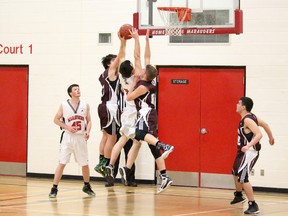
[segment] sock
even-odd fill
[[[242,191],[238,192],[240,191],[236,191],[235,194],[235,196],[239,197],[243,196]]]
[[[167,177],[166,169],[160,171],[160,175],[163,179],[163,177]]]
[[[89,182],[84,182],[84,185],[89,185]]]
[[[156,146],[156,148],[161,149],[163,149],[163,143],[160,142],[162,141],[157,141]]]
[[[99,163],[104,157],[104,155],[100,154],[99,157]]]
[[[58,185],[53,184],[53,187],[57,189],[58,187]]]

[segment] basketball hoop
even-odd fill
[[[183,22],[187,22],[191,20],[191,10],[190,8],[182,7],[159,7],[157,8],[161,18],[164,23],[166,31],[166,35],[173,36],[181,36],[182,34],[182,28]]]

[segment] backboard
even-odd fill
[[[150,35],[170,35],[167,32],[167,25],[169,28],[169,20],[164,21],[160,13],[159,9],[165,7],[187,8],[191,9],[191,18],[184,21],[181,25],[181,35],[198,34],[239,34],[243,33],[243,14],[240,8],[240,0],[137,0],[137,12],[133,14],[133,26],[138,29],[139,35],[145,35],[147,29],[150,29]]]

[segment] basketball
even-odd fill
[[[129,30],[132,30],[133,28],[133,26],[129,24],[125,24],[121,26],[119,30],[120,34],[120,36],[127,40],[132,38],[130,34]]]

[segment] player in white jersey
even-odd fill
[[[119,69],[120,74],[120,81],[124,92],[124,96],[126,105],[121,116],[121,127],[120,132],[122,136],[115,145],[112,150],[110,164],[106,168],[107,174],[106,178],[108,182],[113,182],[114,180],[112,173],[113,173],[114,164],[121,150],[125,144],[129,139],[133,139],[133,144],[129,152],[128,156],[127,167],[124,168],[129,167],[129,176],[128,174],[123,178],[123,170],[121,167],[119,170],[122,177],[122,181],[125,185],[130,186],[134,186],[135,182],[132,181],[133,179],[131,174],[133,173],[135,168],[134,163],[139,151],[140,147],[140,142],[134,139],[135,135],[137,115],[137,111],[136,106],[133,100],[127,101],[127,93],[144,74],[146,70],[141,70],[140,51],[140,45],[138,31],[134,28],[131,32],[131,36],[135,39],[134,55],[135,61],[135,69],[130,61],[128,60],[122,62]],[[161,156],[160,151],[154,146],[148,145],[156,161],[158,168],[166,173],[166,169],[164,159],[168,156],[171,151],[167,152]],[[145,65],[150,64],[150,60],[151,56],[149,40],[149,29],[146,34],[146,41],[145,52],[144,57]]]
[[[54,118],[54,123],[59,126],[63,129],[63,131],[60,142],[60,146],[59,163],[56,169],[54,177],[53,186],[49,195],[50,198],[56,198],[58,190],[58,185],[60,181],[63,174],[64,169],[66,165],[70,160],[71,154],[74,154],[75,161],[82,167],[82,172],[83,176],[84,184],[82,191],[86,193],[90,196],[95,196],[95,194],[91,188],[90,181],[90,174],[88,162],[88,157],[87,140],[89,139],[91,127],[92,125],[89,105],[83,101],[80,101],[80,90],[79,85],[75,84],[71,84],[67,90],[68,94],[71,98],[67,100],[62,102]]]
[[[111,153],[110,163],[106,168],[106,178],[109,184],[113,184],[114,180],[113,174],[114,170],[114,166],[121,151],[121,150],[125,145],[129,139],[134,139],[135,135],[135,125],[137,117],[137,110],[134,101],[126,101],[126,95],[129,90],[133,85],[134,77],[142,75],[139,73],[134,74],[134,70],[133,65],[129,60],[124,60],[124,58],[120,60],[121,62],[119,69],[119,77],[122,88],[124,95],[124,100],[125,106],[121,115],[121,123],[120,134],[121,136],[117,142],[114,146]],[[135,140],[136,143],[132,145],[133,152],[138,152],[140,148],[140,143]],[[140,50],[139,37],[135,41],[135,50],[134,54],[138,52],[136,49]],[[132,177],[127,184],[129,186],[137,186],[137,185]],[[133,169],[132,174],[135,170],[135,166],[133,163]],[[127,156],[130,157],[132,156]]]

